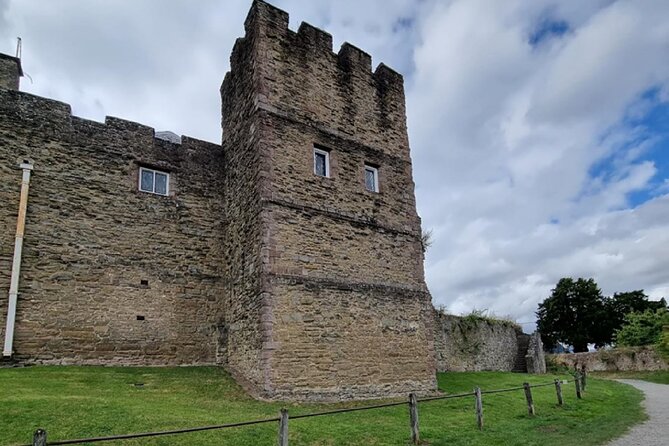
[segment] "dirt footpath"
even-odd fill
[[[649,420],[635,427],[626,435],[608,444],[608,446],[633,446],[637,445],[652,446],[665,446],[669,445],[669,385],[651,383],[646,381],[621,379],[619,381],[633,386],[643,391],[645,395],[645,399],[643,403],[646,411],[649,416]]]

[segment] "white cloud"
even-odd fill
[[[652,160],[640,160],[650,142],[641,130],[624,123],[628,105],[637,104],[637,114],[645,113],[638,97],[649,88],[668,85],[669,63],[667,57],[669,5],[652,2],[603,2],[587,13],[563,7],[564,2],[498,2],[465,0],[436,5],[421,26],[420,44],[415,51],[416,72],[409,93],[409,120],[415,160],[419,208],[426,226],[434,227],[435,242],[428,256],[427,276],[435,301],[456,312],[487,308],[498,314],[511,314],[519,319],[532,320],[537,303],[545,298],[561,276],[593,276],[607,293],[641,288],[664,290],[669,279],[662,273],[669,261],[664,234],[669,227],[654,228],[658,221],[645,217],[668,205],[663,198],[627,211],[629,193],[646,188],[658,171]],[[546,13],[569,23],[569,32],[535,48],[528,41],[529,32]],[[613,170],[605,175],[591,176],[593,165],[611,155]],[[614,229],[624,224],[625,232]]]

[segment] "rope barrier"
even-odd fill
[[[149,432],[101,437],[97,437],[77,439],[57,441],[49,441],[47,445],[63,445],[83,443],[131,439],[167,435],[187,433],[228,428],[273,422],[281,420],[277,417],[267,419],[225,424],[174,430],[165,431]],[[33,446],[29,444],[24,446]]]

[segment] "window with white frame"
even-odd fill
[[[140,167],[139,172],[139,191],[167,196],[169,192],[169,174],[165,172],[160,171],[143,167]]]
[[[326,177],[330,177],[330,165],[329,152],[325,150],[314,147],[314,174],[319,176]]]
[[[365,180],[365,186],[368,191],[377,192],[378,194],[379,190],[378,173],[378,168],[370,165],[365,164],[364,170]]]

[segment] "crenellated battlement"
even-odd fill
[[[299,42],[299,47],[309,53],[314,53],[317,57],[321,54],[328,54],[333,52],[333,42],[331,34],[306,22],[302,22],[299,27],[297,33],[297,42]]]
[[[225,116],[237,113],[225,108],[239,101],[226,101],[226,95],[236,96],[243,94],[239,89],[241,85],[246,85],[246,94],[253,92],[252,102],[259,108],[272,111],[298,119],[328,126],[337,131],[352,135],[370,145],[382,148],[397,156],[408,158],[403,76],[381,63],[372,71],[372,56],[346,41],[335,54],[331,34],[305,22],[301,23],[297,31],[289,30],[289,14],[261,0],[255,0],[245,23],[245,36],[236,41],[231,56],[231,72],[226,75],[222,88]],[[232,82],[237,85],[235,93],[231,88]]]
[[[185,151],[201,150],[212,151],[221,149],[220,144],[216,144],[181,135],[182,144],[176,144],[156,138],[154,128],[140,123],[111,116],[106,116],[103,122],[82,118],[72,114],[72,109],[70,104],[15,90],[0,89],[0,118],[7,119],[19,119],[23,122],[32,122],[31,132],[37,130],[61,137],[75,133],[85,134],[87,138],[96,139],[122,138],[125,140],[140,141],[146,146],[157,146],[168,147]],[[114,150],[110,144],[109,150]]]
[[[338,55],[338,59],[340,64],[344,70],[349,71],[356,70],[362,72],[372,72],[372,60],[371,55],[351,44],[345,41],[340,48]]]

